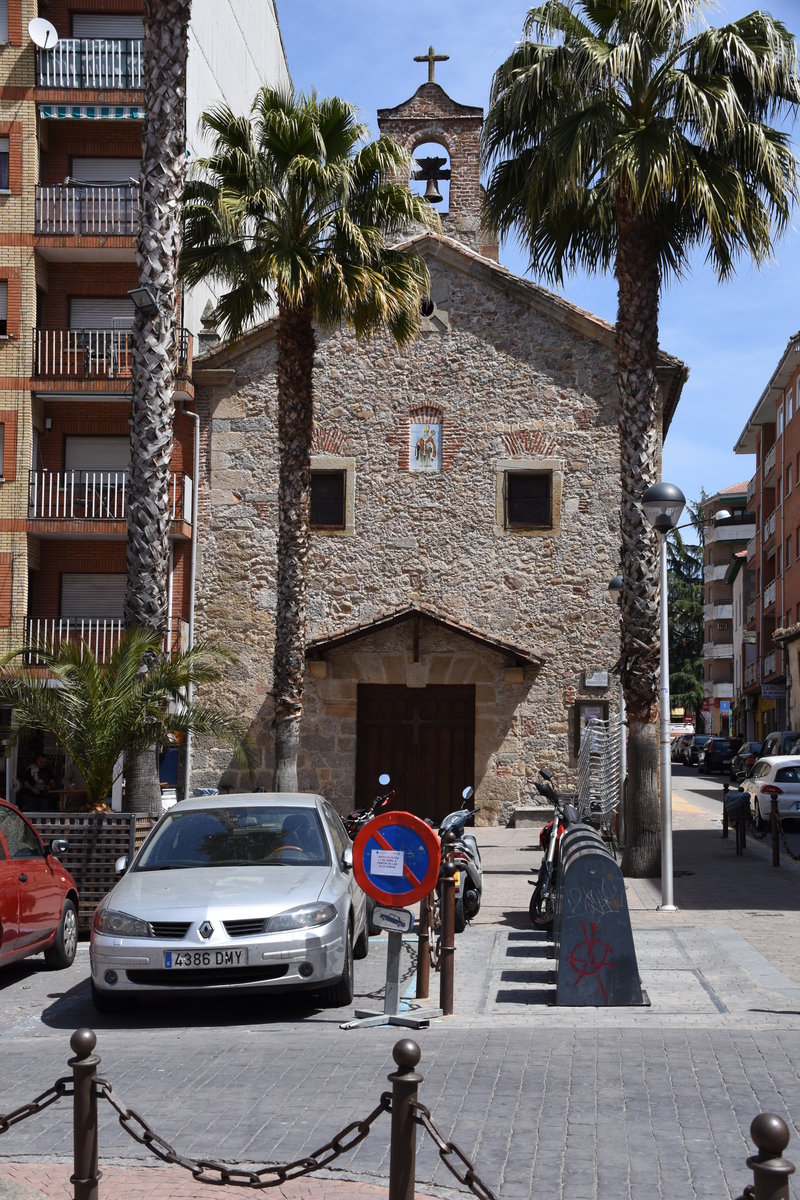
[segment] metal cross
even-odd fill
[[[448,61],[450,56],[441,54],[437,55],[434,50],[433,44],[431,45],[426,55],[417,56],[413,57],[415,62],[428,62],[428,83],[434,82],[434,63],[442,61]]]

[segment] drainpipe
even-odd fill
[[[185,400],[181,406],[183,413],[194,421],[192,498],[191,509],[192,531],[190,557],[190,587],[188,633],[188,649],[194,649],[194,629],[197,551],[197,530],[199,463],[200,452],[199,447],[200,420],[199,412],[187,410]],[[192,733],[187,731],[185,746],[184,781],[184,798],[191,796],[191,775]],[[187,705],[191,705],[194,692],[193,683],[188,684],[186,697]]]

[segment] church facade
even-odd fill
[[[456,807],[463,786],[474,785],[484,824],[508,820],[515,809],[534,801],[533,779],[547,765],[563,787],[572,785],[581,722],[616,708],[617,681],[609,672],[619,656],[618,611],[606,588],[619,569],[620,458],[613,327],[498,265],[496,247],[481,228],[479,165],[481,110],[456,104],[431,77],[406,104],[379,113],[380,128],[413,151],[435,142],[450,167],[428,177],[449,179],[449,206],[441,235],[424,233],[411,240],[427,262],[431,280],[421,336],[401,351],[385,336],[361,343],[345,328],[319,333],[315,373],[315,429],[312,465],[312,542],[308,565],[307,669],[298,786],[324,794],[343,812],[371,798],[381,771],[390,773],[401,807],[436,819]],[[201,437],[196,634],[223,639],[239,657],[217,695],[250,721],[253,740],[263,750],[256,784],[272,786],[271,667],[274,638],[278,463],[275,325],[270,321],[233,347],[214,348],[194,364]],[[246,790],[252,785],[223,752],[200,744],[194,748],[192,782]],[[662,402],[667,415],[675,408],[684,376],[682,364],[664,354],[661,365]]]

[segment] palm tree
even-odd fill
[[[136,256],[139,286],[150,291],[155,312],[136,308],[132,361],[131,451],[128,492],[127,580],[123,612],[126,629],[146,629],[162,648],[168,633],[168,584],[170,505],[170,464],[173,443],[174,385],[178,351],[177,327],[177,273],[181,234],[181,208],[186,152],[185,79],[191,0],[144,0],[145,116],[143,130],[140,223]],[[142,806],[155,804],[158,794],[157,763],[151,755],[129,766],[128,789]]]
[[[123,767],[123,759],[139,758],[145,751],[165,745],[171,733],[211,735],[233,744],[238,758],[247,754],[241,726],[216,707],[196,704],[187,707],[181,698],[189,684],[216,682],[230,657],[209,644],[200,644],[185,653],[169,657],[162,654],[160,641],[139,630],[126,632],[108,660],[99,662],[86,642],[64,642],[55,653],[35,646],[7,655],[0,670],[0,704],[16,711],[15,741],[43,731],[52,735],[66,752],[85,780],[89,806],[104,802]],[[126,810],[137,811],[136,798],[126,794]],[[149,810],[160,813],[160,801]],[[24,665],[29,656],[36,666]]]
[[[775,238],[785,230],[797,189],[797,166],[787,135],[767,123],[783,110],[796,111],[800,100],[795,43],[782,24],[760,11],[715,29],[704,27],[702,0],[546,0],[527,14],[523,40],[495,74],[484,136],[485,162],[494,169],[486,194],[486,216],[497,233],[515,233],[530,256],[531,268],[557,284],[572,269],[614,270],[618,286],[617,347],[621,445],[622,645],[629,738],[629,778],[625,872],[639,876],[659,873],[660,841],[657,764],[658,578],[656,541],[639,502],[659,470],[662,418],[656,373],[660,290],[667,277],[685,274],[693,250],[703,245],[720,281],[730,277],[742,252],[759,264],[769,258]]]
[[[315,326],[331,327],[345,321],[361,336],[386,328],[401,345],[418,329],[420,302],[427,288],[427,271],[421,258],[387,243],[401,236],[412,222],[433,227],[439,220],[427,204],[396,179],[403,173],[407,180],[410,159],[398,145],[386,138],[365,144],[366,128],[356,120],[354,107],[339,98],[318,99],[315,94],[295,95],[264,87],[258,93],[247,118],[222,105],[209,110],[201,121],[213,147],[186,188],[182,275],[191,285],[210,278],[223,290],[215,312],[227,335],[236,339],[255,318],[277,303],[277,388],[280,465],[274,670],[275,738],[274,789],[295,791],[305,669],[306,571],[309,542],[310,453],[313,425],[313,368],[316,343]]]

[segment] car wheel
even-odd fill
[[[72,899],[65,900],[58,931],[54,943],[44,951],[45,963],[49,969],[65,969],[72,965],[76,956],[78,937],[78,925],[76,908]]]
[[[760,804],[757,798],[755,798],[755,810],[753,816],[753,821],[755,828],[758,833],[762,833],[766,831],[767,823],[761,813]]]
[[[354,992],[354,975],[352,929],[349,929],[346,939],[345,948],[345,960],[341,978],[333,985],[325,989],[325,996],[327,1007],[343,1007],[352,1003]]]
[[[362,960],[367,958],[369,951],[369,931],[367,923],[365,918],[365,924],[364,928],[359,936],[356,940],[353,947],[353,957],[357,960]]]
[[[101,1014],[111,1014],[120,1012],[130,1007],[132,1003],[131,997],[126,994],[109,992],[97,989],[93,981],[91,981],[91,996],[93,1005],[96,1011]]]

